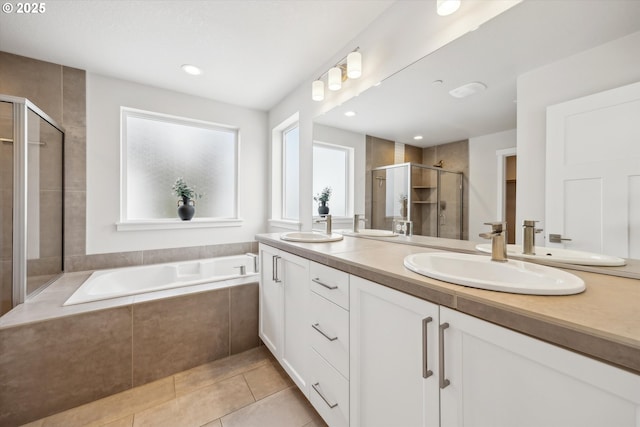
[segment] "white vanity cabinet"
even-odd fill
[[[311,261],[310,266],[310,304],[308,330],[311,346],[311,360],[309,368],[309,400],[330,427],[349,427],[350,402],[349,397],[349,359],[350,345],[349,322],[349,296],[350,276],[346,273]]]
[[[260,264],[259,311],[259,336],[296,384],[304,393],[308,396],[308,383],[307,379],[310,354],[308,323],[309,297],[309,261],[305,259],[260,243],[259,248]]]
[[[350,427],[385,427],[394,426],[413,427],[424,426],[435,427],[439,425],[438,350],[438,305],[422,300],[355,276],[351,276],[350,287],[350,402],[351,408]]]
[[[444,357],[443,376],[449,383],[440,393],[442,427],[478,426],[507,427],[519,426],[598,427],[640,427],[640,376],[619,369],[547,343],[441,306],[440,312]]]

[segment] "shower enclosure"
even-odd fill
[[[461,172],[453,172],[434,167],[411,163],[404,163],[380,167],[372,170],[372,180],[371,227],[375,229],[391,229],[394,220],[408,220],[413,222],[413,234],[419,235],[457,239],[463,239],[463,176]]]
[[[0,227],[1,232],[0,241],[0,316],[26,300],[28,296],[36,293],[60,275],[63,270],[63,173],[64,129],[28,99],[0,95]]]

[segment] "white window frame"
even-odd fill
[[[238,227],[242,225],[243,220],[240,216],[240,204],[238,191],[240,175],[239,171],[240,161],[240,132],[237,127],[183,117],[125,107],[121,107],[120,117],[120,220],[116,224],[117,231],[159,230],[174,229],[197,228]],[[218,130],[234,131],[236,135],[235,144],[235,175],[234,179],[235,207],[235,217],[228,218],[196,217],[189,221],[183,221],[177,217],[173,218],[131,220],[127,218],[127,131],[126,120],[129,116],[189,126],[202,127]]]
[[[346,185],[345,192],[345,216],[335,217],[336,218],[350,218],[354,215],[355,191],[355,149],[350,146],[343,145],[315,140],[314,139],[313,146],[322,146],[323,148],[343,151],[346,153],[345,166],[345,181]],[[314,217],[318,216],[317,209],[312,212],[315,212]]]
[[[296,219],[284,219],[284,205],[285,201],[284,192],[284,163],[283,159],[284,155],[284,135],[286,131],[294,127],[299,127],[299,113],[296,112],[278,125],[272,131],[272,136],[271,141],[272,145],[271,156],[271,183],[270,187],[271,195],[271,216],[269,220],[270,225],[280,228],[295,230],[300,230],[302,225],[300,218]]]

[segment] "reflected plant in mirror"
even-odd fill
[[[318,202],[318,211],[319,215],[327,215],[329,212],[328,202],[330,198],[332,190],[331,187],[325,187],[320,193],[314,196],[314,201]]]

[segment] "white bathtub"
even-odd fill
[[[256,257],[248,255],[238,255],[193,261],[171,263],[96,271],[85,281],[63,305],[65,306],[138,294],[163,290],[224,281],[230,279],[257,275]]]

